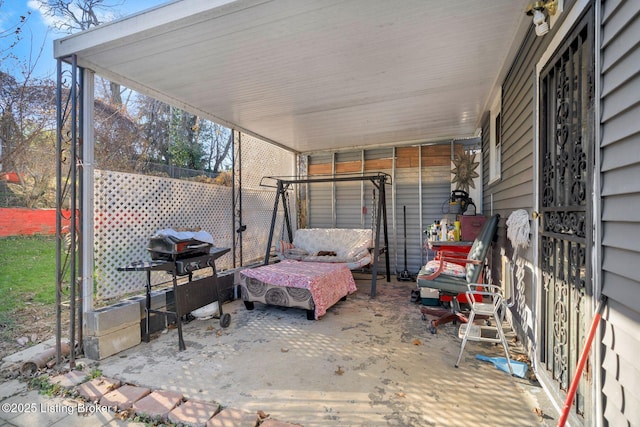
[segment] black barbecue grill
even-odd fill
[[[148,248],[152,261],[138,261],[117,270],[124,271],[146,271],[147,275],[146,292],[144,341],[149,343],[149,314],[154,313],[168,315],[175,318],[178,330],[179,350],[186,349],[182,335],[181,317],[196,309],[213,302],[218,301],[219,316],[213,317],[219,319],[223,329],[230,325],[230,315],[222,311],[222,304],[219,298],[215,265],[215,260],[231,250],[227,248],[214,248],[212,244],[191,238],[183,239],[169,235],[156,235],[150,239]],[[155,310],[150,308],[151,278],[151,271],[165,271],[173,275],[173,288],[175,299],[175,311],[165,310]],[[193,280],[193,272],[211,266],[212,275]],[[188,282],[178,285],[177,276],[188,276]]]

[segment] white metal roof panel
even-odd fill
[[[523,13],[527,1],[497,0],[486,1],[382,0],[261,0],[215,1],[181,0],[54,42],[56,58],[77,54],[79,64],[115,81],[223,124],[241,129],[301,152],[360,146],[472,136],[478,127],[494,85],[500,81],[504,67],[529,19]]]

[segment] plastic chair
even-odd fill
[[[457,294],[465,294],[468,290],[470,285],[481,286],[481,276],[484,266],[484,262],[492,242],[496,235],[500,216],[496,214],[486,221],[475,239],[466,259],[451,257],[445,254],[439,258],[440,265],[435,273],[428,273],[423,266],[417,277],[417,287],[425,287],[439,290],[440,295],[448,295],[452,297],[452,310],[446,310],[441,308],[425,307],[420,308],[422,313],[438,317],[430,322],[430,333],[436,333],[438,325],[454,321],[468,322],[466,314],[462,313],[457,298]],[[465,275],[461,277],[447,273],[447,263],[465,264]]]
[[[466,294],[471,308],[469,317],[467,323],[460,326],[459,331],[459,335],[462,340],[460,351],[455,367],[459,365],[467,340],[494,343],[502,343],[506,356],[506,361],[508,365],[510,374],[514,374],[509,355],[508,345],[502,327],[502,323],[507,309],[507,305],[504,300],[501,287],[493,285],[486,284],[482,286],[482,290],[478,290],[476,286],[469,285]],[[493,319],[494,325],[488,324],[481,326],[473,323],[477,316],[485,316]]]

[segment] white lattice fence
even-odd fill
[[[118,272],[117,268],[138,260],[150,260],[147,247],[150,238],[157,230],[169,228],[198,227],[212,234],[216,247],[231,247],[233,238],[232,211],[232,188],[215,185],[151,176],[96,170],[94,192],[94,212],[95,300],[100,301],[118,298],[131,293],[143,291],[146,279],[145,272]],[[232,257],[228,254],[215,261],[217,270],[232,268]],[[152,280],[155,285],[169,279],[166,273],[154,273]]]
[[[294,167],[295,155],[288,151],[249,135],[241,134],[242,178],[242,219],[247,228],[243,235],[243,260],[245,264],[264,258],[269,231],[271,223],[276,191],[272,188],[259,186],[261,179],[265,176],[294,176]],[[282,206],[281,203],[274,233],[273,243],[279,241],[282,233],[283,219]],[[294,194],[290,194],[291,202],[289,207],[292,224],[294,230],[296,222],[295,218],[296,212],[294,200]],[[275,184],[272,180],[269,184]]]

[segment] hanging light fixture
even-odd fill
[[[549,24],[547,21],[547,17],[544,12],[546,10],[549,16],[555,15],[558,9],[558,0],[551,0],[547,1],[536,1],[527,7],[526,14],[533,17],[533,22],[537,36],[542,36],[549,32]]]

